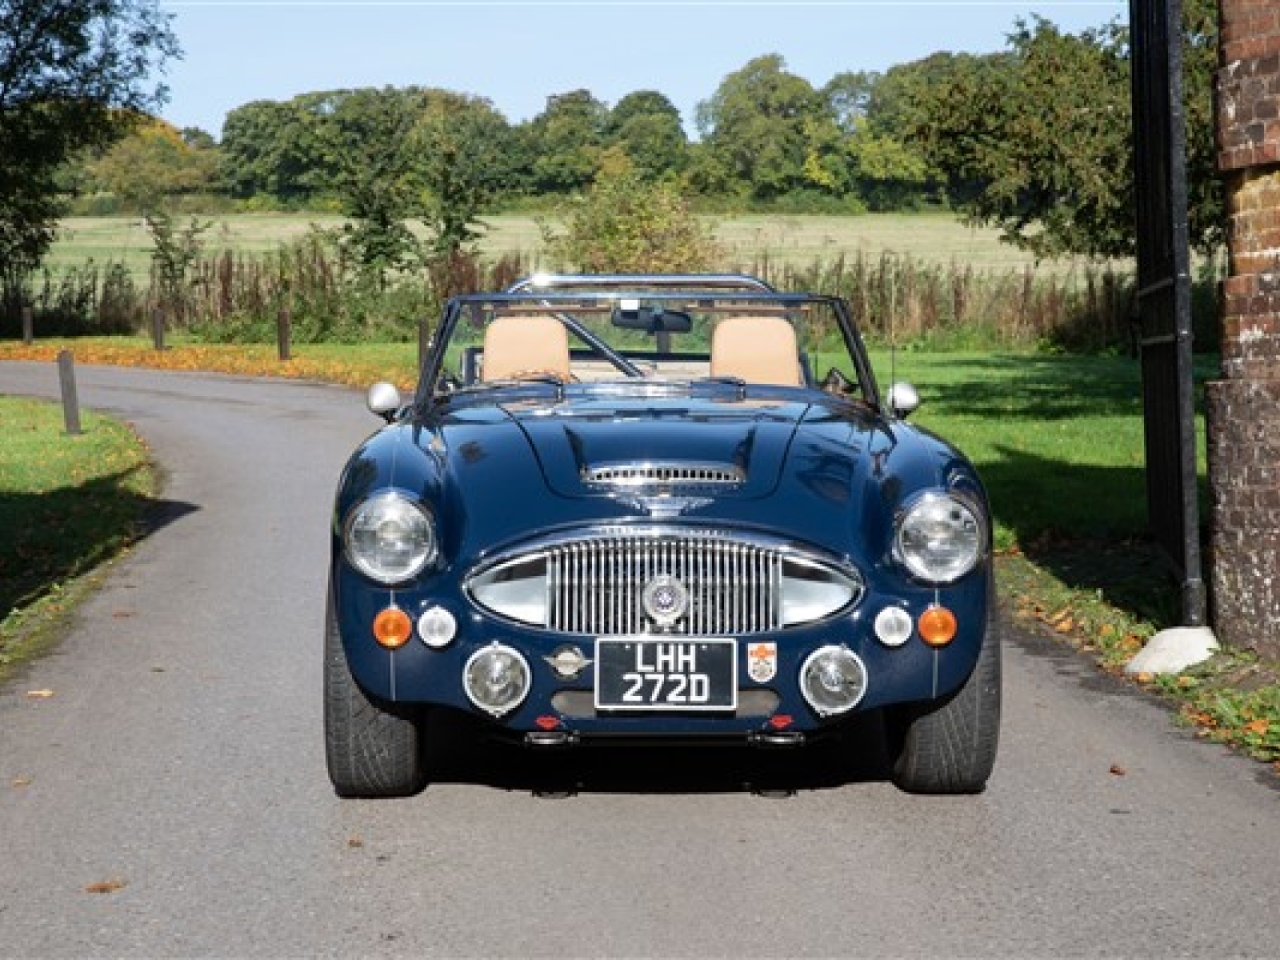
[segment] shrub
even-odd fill
[[[557,234],[544,221],[541,225],[548,252],[555,265],[588,273],[629,273],[698,272],[712,269],[721,254],[710,227],[694,215],[685,199],[670,185],[643,182],[634,172],[628,171],[600,178],[586,194],[568,202],[561,212],[565,232]]]

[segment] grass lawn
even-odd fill
[[[80,588],[76,579],[117,553],[133,539],[149,499],[156,489],[156,479],[145,445],[126,426],[89,411],[81,411],[82,435],[67,436],[60,404],[0,397],[0,543],[5,544],[0,556],[0,674],[43,642],[42,629],[58,616],[70,596]]]

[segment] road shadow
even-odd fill
[[[37,493],[0,492],[0,572],[0,616],[31,603],[72,578],[82,575],[129,546],[200,509],[195,505],[178,501],[150,498],[131,489],[133,468],[72,485]]]
[[[854,783],[887,781],[889,771],[878,714],[855,718],[840,730],[800,747],[768,748],[736,744],[645,745],[592,742],[569,748],[533,748],[491,736],[481,722],[459,713],[441,712],[433,716],[426,729],[431,747],[428,756],[432,782],[469,784],[530,793],[547,798],[559,798],[582,794],[703,794],[748,793],[781,798],[798,792],[833,789]]]

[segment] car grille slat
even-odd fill
[[[645,538],[619,535],[553,546],[545,552],[550,596],[548,629],[557,632],[603,636],[666,633],[681,635],[738,635],[775,630],[781,625],[777,599],[782,571],[782,555],[778,550],[752,544],[735,543],[708,536]],[[689,610],[669,625],[659,625],[644,609],[642,597],[645,586],[662,576],[677,579],[689,594]]]

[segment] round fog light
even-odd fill
[[[495,642],[471,655],[464,668],[464,687],[468,697],[475,706],[494,716],[508,713],[523,701],[529,690],[531,676],[529,666],[519,652],[502,644]]]
[[[807,702],[822,716],[844,713],[852,709],[863,697],[867,684],[866,669],[859,657],[846,647],[830,645],[816,650],[805,660],[800,673],[802,692]]]
[[[431,607],[422,614],[418,621],[418,628],[419,636],[426,645],[432,648],[437,649],[445,647],[455,638],[457,630],[456,619],[449,611],[441,607]]]
[[[906,643],[911,637],[913,630],[913,624],[910,615],[904,610],[898,607],[890,606],[880,611],[875,620],[874,627],[877,638],[885,645],[891,647],[899,647]]]

